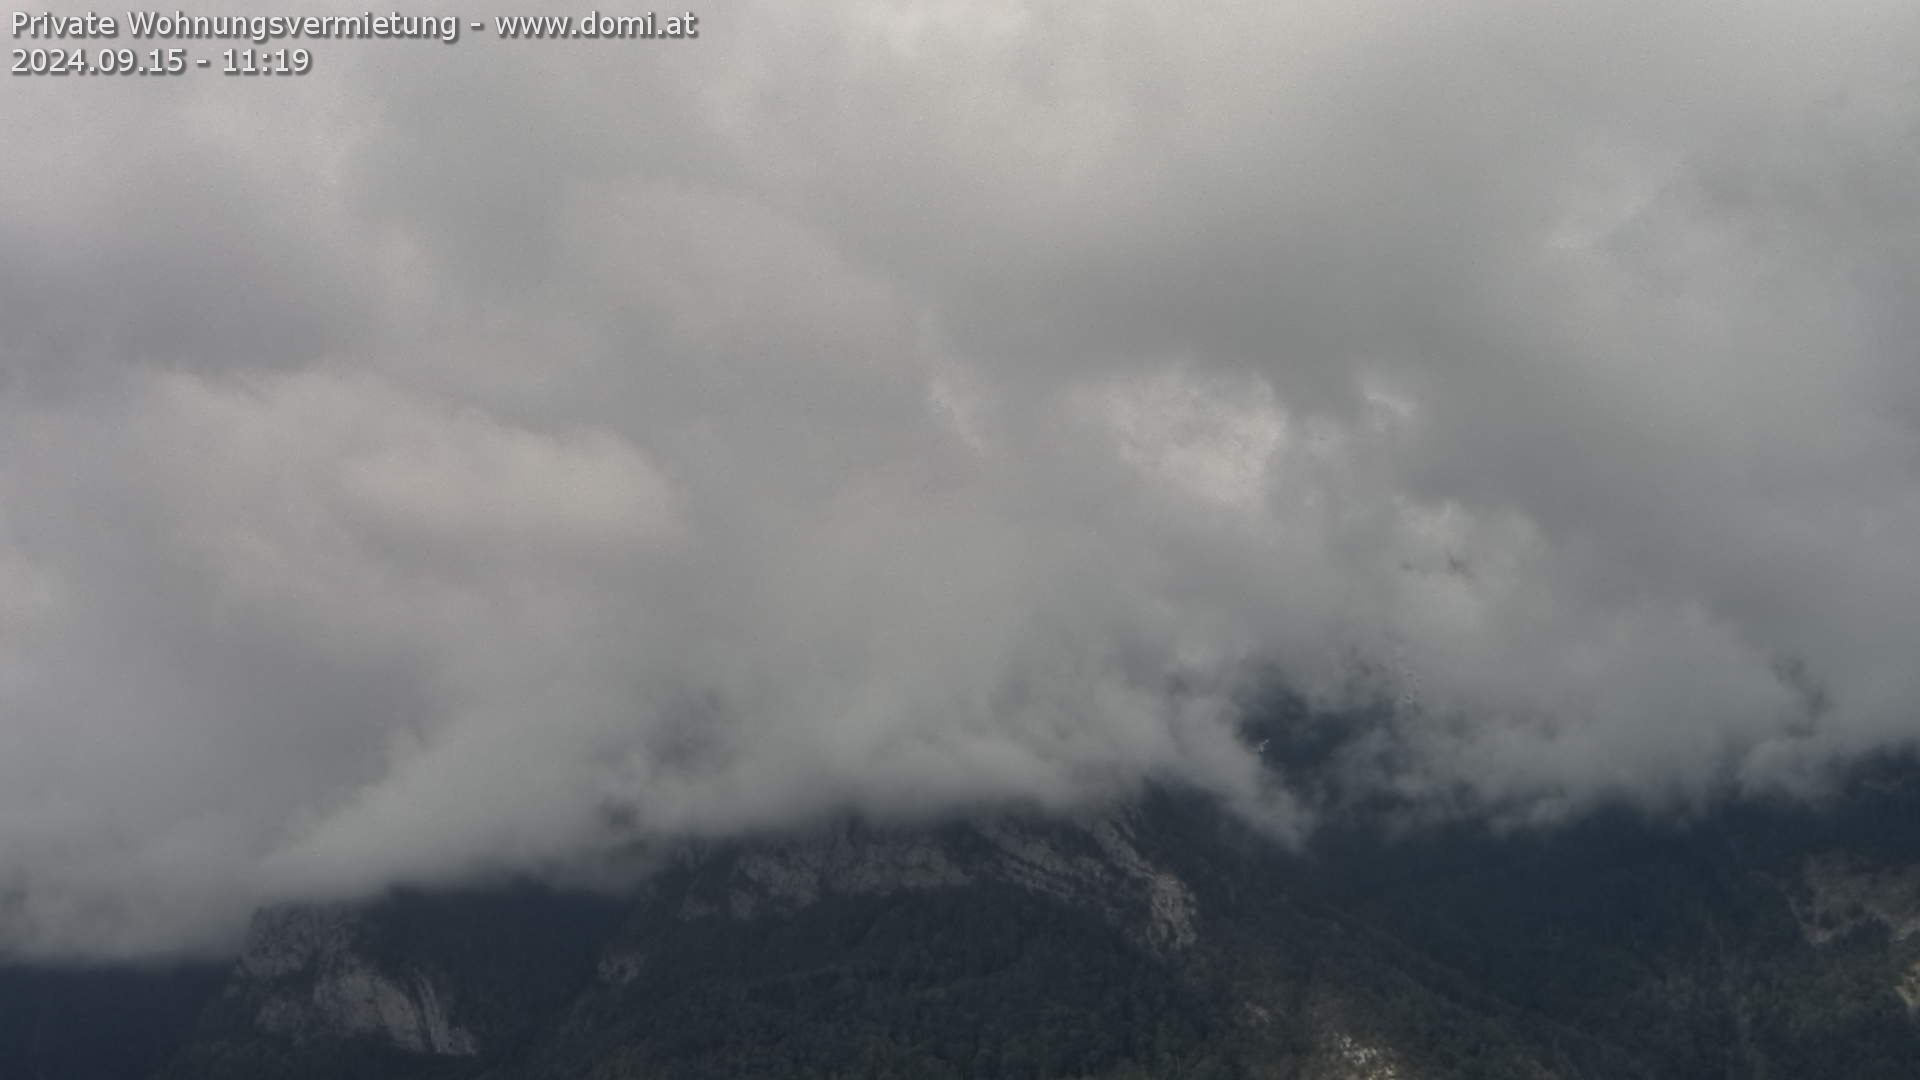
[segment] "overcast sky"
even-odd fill
[[[726,0],[682,43],[320,42],[297,80],[12,78],[0,102],[0,794],[0,951],[119,957],[225,945],[256,904],[578,865],[621,843],[767,828],[843,811],[916,815],[1003,804],[1082,807],[1160,780],[1201,784],[1287,841],[1327,814],[1236,740],[1233,701],[1268,670],[1327,705],[1361,693],[1399,701],[1397,716],[1339,764],[1348,781],[1443,811],[1546,824],[1612,800],[1663,812],[1758,792],[1815,790],[1836,763],[1920,736],[1920,8],[1909,0],[1543,3]]]

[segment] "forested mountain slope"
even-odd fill
[[[263,911],[233,964],[168,972],[10,970],[0,982],[0,1076],[169,1078],[398,1077],[493,1080],[575,1077],[1912,1077],[1920,1061],[1920,796],[1910,763],[1867,769],[1831,806],[1738,806],[1686,824],[1610,812],[1553,830],[1497,835],[1472,824],[1400,833],[1363,825],[1323,832],[1306,852],[1286,852],[1195,795],[1158,790],[1129,805],[1066,821],[1012,814],[909,829],[846,821],[794,834],[684,850],[634,892],[571,896],[532,883],[457,893],[400,892],[370,904]]]

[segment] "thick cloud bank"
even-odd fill
[[[13,79],[0,110],[0,588],[0,950],[37,955],[131,955],[222,944],[256,903],[503,872],[563,870],[630,843],[765,828],[845,810],[906,816],[988,805],[1085,806],[1157,779],[1202,785],[1284,838],[1328,814],[1236,737],[1235,697],[1274,673],[1325,702],[1383,694],[1399,708],[1328,767],[1416,808],[1548,822],[1608,799],[1664,810],[1757,791],[1813,789],[1834,764],[1920,736],[1920,8],[1910,3],[1139,3],[729,2],[688,43],[322,42],[304,79]]]

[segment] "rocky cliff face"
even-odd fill
[[[422,1060],[486,1059],[507,1047],[525,1056],[532,1075],[577,1075],[613,1060],[666,1052],[687,1022],[649,1020],[687,1007],[686,996],[719,992],[729,1026],[759,1011],[738,993],[793,1001],[798,1017],[785,1039],[814,1040],[837,1011],[863,1013],[922,995],[951,1002],[957,1016],[1000,1010],[1008,1039],[1029,1023],[1066,1023],[1071,1043],[1117,1039],[1111,1051],[1089,1050],[1089,1061],[1124,1062],[1131,1027],[1157,1023],[1151,1015],[1126,1018],[1130,995],[1186,1020],[1158,1037],[1163,1064],[1206,1057],[1206,1038],[1300,1042],[1302,1076],[1414,1079],[1382,1035],[1352,1015],[1310,1038],[1281,995],[1217,984],[1220,942],[1209,939],[1207,904],[1172,860],[1179,846],[1148,814],[1137,808],[1066,821],[1007,816],[921,828],[879,828],[852,823],[686,851],[648,883],[594,939],[568,1004],[536,1035],[492,1026],[508,1010],[473,1007],[495,995],[445,961],[485,942],[395,951],[382,942],[418,940],[382,929],[382,905],[283,908],[260,914],[219,998],[215,1045],[278,1044],[283,1065],[328,1046],[354,1045]],[[1208,1004],[1216,997],[1251,994],[1273,1002],[1273,1009]],[[907,954],[924,970],[876,974],[869,964],[894,965]],[[1076,986],[1057,993],[1048,983],[1082,963]],[[838,995],[873,999],[867,1004],[813,1006]],[[1088,1010],[1077,1018],[1048,1020],[1049,1007]],[[606,1075],[651,1075],[631,1061]],[[734,955],[744,941],[759,941],[759,954]],[[691,1074],[726,1076],[738,1063]],[[490,980],[513,994],[514,977]]]
[[[633,982],[648,965],[647,950],[635,942],[652,939],[662,914],[679,923],[745,924],[787,919],[823,904],[1000,886],[1084,913],[1155,956],[1174,957],[1198,941],[1199,904],[1189,886],[1141,849],[1130,814],[1117,813],[1064,824],[1007,818],[926,830],[876,829],[849,824],[684,853],[666,886],[655,885],[638,929],[610,935],[595,948],[592,969],[599,984],[617,986]],[[409,1054],[471,1058],[500,1039],[463,1006],[460,982],[430,958],[395,956],[374,946],[377,905],[281,907],[258,914],[221,996],[222,1012],[259,1037],[283,1040],[294,1048],[354,1040]]]
[[[297,1045],[318,1040],[362,1037],[378,1040],[405,1052],[469,1057],[479,1050],[474,1034],[454,1020],[451,1007],[456,998],[443,977],[419,968],[383,969],[360,948],[357,912],[344,906],[271,909],[256,916],[225,993],[249,1012],[261,1033],[287,1037]]]
[[[1367,1080],[1688,1076],[1840,1076],[1910,1080],[1920,1055],[1920,795],[1919,779],[1839,811],[1738,810],[1686,827],[1605,815],[1549,833],[1496,836],[1469,827],[1430,830],[1409,841],[1360,832],[1327,836],[1309,853],[1282,851],[1197,798],[1158,792],[1132,807],[1072,820],[1007,815],[909,828],[853,823],[683,849],[631,893],[584,897],[530,885],[451,893],[398,893],[362,904],[266,911],[160,1074],[167,1079],[574,1080],[830,1077],[1223,1077]],[[0,1062],[52,1060],[29,1042],[9,1052],[0,1009]]]
[[[1887,950],[1898,967],[1889,984],[1909,1013],[1920,1019],[1920,865],[1881,864],[1843,852],[1829,852],[1807,858],[1803,866],[1793,910],[1808,943],[1824,947],[1876,930],[1885,934]]]
[[[1806,859],[1801,874],[1808,900],[1795,906],[1809,943],[1823,944],[1874,923],[1884,928],[1896,942],[1920,932],[1920,866],[1879,865],[1842,852],[1824,852]]]
[[[880,896],[991,883],[1012,885],[1095,913],[1154,949],[1176,951],[1194,943],[1197,905],[1189,886],[1141,852],[1129,814],[1111,814],[1079,822],[1042,824],[1014,819],[999,819],[934,831],[875,831],[844,826],[795,837],[779,837],[746,844],[728,860],[716,861],[711,875],[688,893],[677,914],[684,919],[723,914],[736,919],[791,913],[829,897]]]

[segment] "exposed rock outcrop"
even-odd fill
[[[1920,866],[1890,867],[1873,865],[1844,853],[1827,853],[1807,858],[1801,874],[1809,899],[1795,908],[1807,941],[1818,946],[1870,923],[1882,924],[1895,942],[1920,932]]]
[[[1857,931],[1877,926],[1884,928],[1895,957],[1907,957],[1891,988],[1912,1016],[1920,1019],[1920,955],[1915,955],[1920,939],[1920,866],[1882,866],[1845,853],[1829,852],[1806,858],[1801,872],[1805,899],[1792,898],[1792,906],[1805,940],[1816,946],[1826,946]]]
[[[384,971],[358,949],[354,911],[339,907],[274,908],[256,917],[226,993],[251,1005],[255,1024],[263,1031],[302,1043],[325,1038],[370,1037],[406,1051],[442,1055],[473,1055],[479,1050],[474,1034],[454,1021],[448,991],[427,971]]]
[[[1012,884],[1075,905],[1090,908],[1159,951],[1179,951],[1196,943],[1198,906],[1191,889],[1176,875],[1143,855],[1128,819],[1115,815],[1067,826],[1001,819],[941,832],[894,832],[841,828],[798,838],[767,839],[747,846],[736,858],[722,886],[691,890],[679,909],[682,919],[724,914],[741,920],[794,911],[827,896],[881,895],[989,882]]]

